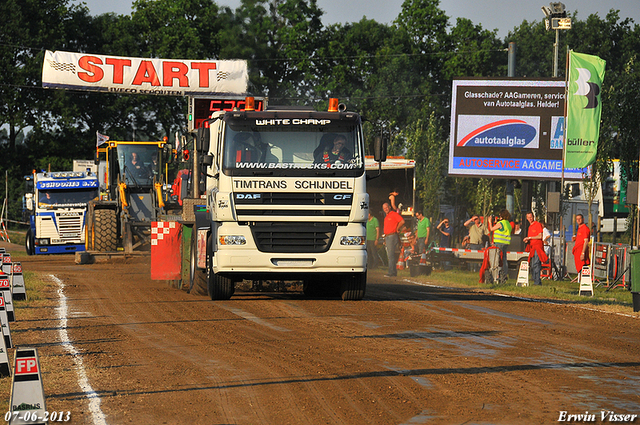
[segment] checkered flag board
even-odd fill
[[[176,280],[181,279],[182,267],[182,224],[173,221],[169,222],[151,222],[151,279],[156,280]]]
[[[165,238],[169,238],[170,233],[171,234],[175,232],[171,229],[176,229],[176,222],[152,222],[151,233],[151,245],[153,246],[158,245],[158,241],[163,241]]]
[[[76,68],[74,64],[70,63],[64,63],[56,62],[51,60],[47,60],[48,63],[51,68],[57,71],[76,73]]]

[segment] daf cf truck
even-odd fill
[[[235,282],[246,280],[302,280],[305,294],[309,296],[338,296],[345,300],[361,300],[366,290],[366,225],[369,203],[366,187],[365,156],[360,116],[332,99],[328,111],[271,107],[264,111],[253,111],[251,98],[247,98],[246,110],[215,112],[199,130],[196,145],[199,155],[200,174],[205,182],[201,204],[194,207],[196,219],[191,244],[191,284],[206,290],[213,300],[229,299],[233,295]],[[376,161],[384,161],[385,150],[382,142],[376,141]]]

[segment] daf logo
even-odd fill
[[[337,201],[342,200],[347,200],[351,199],[352,195],[350,194],[337,194],[333,196],[333,199]]]
[[[261,195],[260,193],[256,193],[252,194],[250,193],[248,194],[236,193],[236,199],[241,200],[254,200],[261,199]]]

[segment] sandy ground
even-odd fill
[[[300,292],[255,293],[238,291],[230,301],[214,302],[149,279],[149,257],[122,259],[88,265],[76,265],[72,256],[22,257],[23,269],[35,272],[51,285],[38,305],[25,312],[17,302],[12,334],[15,345],[36,347],[41,358],[48,411],[71,411],[71,423],[78,424],[503,424],[556,424],[563,411],[567,414],[595,414],[601,423],[601,411],[640,414],[640,332],[638,318],[581,309],[576,306],[526,301],[483,292],[419,285],[408,280],[382,278],[382,272],[371,272],[365,301],[306,300]],[[61,344],[60,297],[66,302],[68,343]],[[90,389],[78,382],[83,372]]]

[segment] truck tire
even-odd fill
[[[94,250],[101,252],[107,252],[116,251],[117,247],[117,226],[116,211],[109,209],[99,209],[94,211],[94,227],[93,231],[94,241]]]
[[[235,290],[235,284],[233,280],[227,277],[225,277],[219,274],[215,274],[212,270],[209,275],[208,284],[208,289],[209,295],[212,300],[226,300],[230,299],[233,294]]]
[[[366,272],[355,274],[344,276],[341,283],[340,291],[342,300],[347,301],[358,301],[363,299],[365,294],[366,288]]]
[[[305,279],[303,283],[303,292],[306,298],[315,299],[313,298],[318,298],[322,295],[319,286],[319,282],[315,279]]]
[[[316,277],[305,279],[303,283],[303,292],[306,297],[312,299],[333,299],[341,297],[341,284],[334,279],[336,275],[326,275],[323,277]]]
[[[27,230],[25,241],[25,248],[26,254],[30,256],[35,254],[35,248],[34,239],[31,228]]]
[[[195,232],[192,232],[190,246],[190,278],[189,293],[196,295],[208,295],[207,280],[207,275],[206,270],[197,268],[197,259],[196,254],[197,248],[197,236]]]

